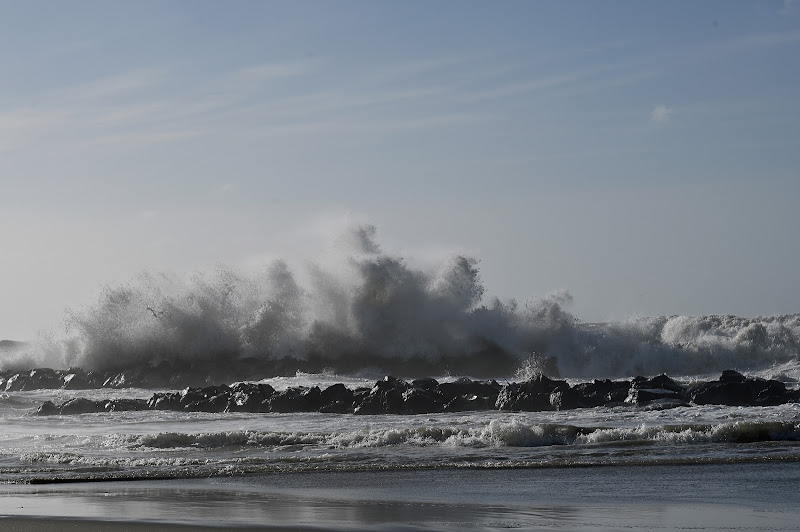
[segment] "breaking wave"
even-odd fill
[[[642,425],[628,428],[585,427],[561,424],[529,424],[516,420],[505,421],[497,419],[475,427],[412,427],[369,429],[337,432],[265,432],[244,430],[202,433],[182,433],[170,432],[140,435],[111,435],[106,445],[131,450],[225,449],[247,447],[260,447],[272,451],[308,449],[313,450],[333,450],[378,448],[404,445],[482,448],[491,447],[533,447],[604,444],[609,445],[625,442],[659,442],[689,444],[696,443],[747,443],[773,441],[800,441],[800,426],[797,422],[773,421],[741,421],[713,424]],[[30,462],[41,462],[82,464],[90,458],[69,453],[32,453],[23,458]],[[140,457],[123,457],[106,456],[91,458],[93,464],[115,465],[144,459]],[[169,457],[182,465],[191,464],[186,457]]]
[[[165,372],[197,365],[208,367],[251,367],[255,363],[279,367],[288,372],[332,370],[341,375],[372,369],[414,376],[446,373],[496,377],[511,374],[522,365],[567,377],[631,376],[641,374],[706,375],[732,367],[746,372],[780,367],[786,381],[798,376],[800,345],[800,315],[749,318],[721,316],[635,318],[619,323],[583,324],[565,309],[572,300],[567,292],[559,292],[523,303],[486,296],[475,258],[460,255],[429,269],[414,268],[400,257],[383,252],[376,241],[374,226],[355,227],[347,240],[352,248],[333,266],[310,265],[300,271],[279,260],[255,274],[224,267],[186,277],[146,271],[128,282],[103,288],[93,303],[66,312],[66,337],[0,347],[0,369],[79,366],[98,371],[165,365]]]

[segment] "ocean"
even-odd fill
[[[186,387],[256,381],[280,392],[343,384],[349,389],[371,390],[387,373],[404,380],[433,376],[442,385],[465,377],[496,381],[499,388],[545,373],[572,386],[602,378],[623,380],[666,373],[685,389],[719,378],[722,371],[735,368],[754,382],[773,381],[793,393],[800,381],[800,315],[748,318],[732,316],[665,316],[614,323],[583,323],[567,312],[568,294],[558,293],[522,304],[496,300],[486,303],[475,262],[462,256],[433,272],[417,270],[372,248],[366,231],[361,255],[350,259],[344,271],[313,268],[305,284],[281,261],[255,276],[224,269],[187,278],[147,274],[121,286],[104,288],[92,303],[68,312],[66,335],[0,345],[0,421],[0,515],[198,526],[352,530],[475,529],[711,529],[797,530],[800,504],[800,405],[794,399],[736,406],[682,401],[607,400],[595,407],[496,409],[373,414],[263,410],[122,409],[37,416],[40,406],[82,397],[97,405],[120,399],[148,400],[156,393],[176,392]],[[29,371],[38,368],[82,368],[99,379],[94,386],[51,385],[37,389]]]

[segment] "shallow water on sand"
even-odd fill
[[[193,480],[85,483],[50,486],[5,485],[0,491],[0,515],[28,515],[232,527],[296,528],[350,530],[485,530],[513,528],[527,530],[688,530],[796,530],[800,517],[800,462],[777,463],[661,466],[622,466],[512,470],[437,470],[299,473]]]

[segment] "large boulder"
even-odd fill
[[[445,402],[450,402],[453,398],[461,396],[495,397],[499,394],[501,387],[496,381],[474,381],[466,377],[462,377],[454,381],[438,384],[437,390]]]
[[[92,372],[87,372],[80,368],[70,368],[64,373],[62,388],[71,390],[80,389],[93,389],[100,388],[102,384],[98,375]]]
[[[410,387],[407,382],[392,376],[386,376],[375,384],[368,394],[358,401],[354,410],[354,414],[374,414],[397,413],[404,413],[404,394]]]
[[[147,405],[149,409],[158,410],[182,410],[181,399],[181,393],[173,392],[156,392],[148,401]]]
[[[625,400],[626,403],[641,405],[646,405],[652,402],[659,402],[664,404],[677,405],[684,403],[684,395],[686,392],[686,388],[666,375],[661,375],[651,378],[641,377],[636,377],[631,382],[628,395]]]
[[[28,379],[26,383],[26,389],[57,389],[63,387],[63,372],[48,368],[37,368],[31,370],[28,375]]]
[[[432,390],[414,387],[411,387],[402,393],[403,403],[402,412],[408,414],[422,414],[442,412],[445,407],[439,395]]]
[[[60,408],[50,401],[46,401],[38,407],[36,414],[41,416],[48,415],[57,415],[61,413]]]
[[[628,396],[631,385],[630,381],[614,381],[607,379],[603,380],[594,380],[590,382],[577,384],[573,388],[577,394],[579,404],[583,407],[589,407],[610,406],[619,404],[625,401]]]
[[[216,413],[225,411],[228,407],[229,400],[231,395],[231,389],[226,385],[218,385],[199,388],[188,388],[182,391],[180,402],[184,410]]]
[[[101,401],[94,401],[84,398],[74,398],[63,403],[60,408],[60,414],[65,415],[70,415],[90,413],[101,412],[105,410],[105,403]]]
[[[502,387],[497,398],[495,405],[498,410],[523,411],[538,411],[574,408],[578,405],[578,396],[565,380],[554,380],[540,374],[524,382],[518,383],[510,383]]]
[[[320,388],[316,386],[312,387],[297,386],[288,388],[271,396],[267,402],[271,411],[276,412],[305,412],[316,411],[322,406],[320,398],[321,394]]]
[[[320,404],[322,405],[319,409],[320,412],[329,413],[351,413],[353,410],[354,392],[341,383],[337,383],[328,387],[320,392]]]
[[[268,401],[275,393],[274,388],[268,384],[262,384],[243,382],[237,382],[230,386],[230,395],[227,407],[227,411],[238,412],[263,412],[269,410]]]
[[[786,403],[792,400],[792,393],[786,390],[785,385],[781,381],[747,377],[732,370],[726,370],[718,380],[705,382],[697,385],[690,389],[688,393],[691,402],[701,405],[712,404],[734,406],[768,406]]]
[[[105,411],[109,412],[124,411],[136,411],[148,409],[148,401],[143,399],[113,399],[105,402],[104,407]]]

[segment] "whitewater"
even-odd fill
[[[254,382],[282,391],[343,384],[350,389],[374,390],[386,374],[408,381],[428,376],[447,384],[464,377],[495,380],[500,387],[544,374],[574,386],[597,379],[629,379],[667,374],[688,389],[734,368],[751,379],[774,380],[792,392],[800,381],[800,315],[741,317],[724,315],[639,317],[616,323],[583,323],[568,311],[571,298],[566,291],[520,302],[489,297],[481,281],[478,260],[460,254],[427,269],[411,267],[403,258],[383,252],[372,227],[363,226],[344,236],[347,250],[335,262],[309,263],[297,271],[280,259],[253,274],[222,266],[188,276],[147,272],[121,284],[102,288],[90,303],[67,310],[64,331],[25,342],[0,342],[0,483],[7,502],[19,497],[77,497],[71,486],[121,486],[157,507],[159,497],[183,505],[167,493],[179,486],[187,500],[233,493],[254,513],[217,512],[219,526],[265,526],[264,497],[302,498],[310,515],[335,498],[341,506],[368,507],[381,492],[393,504],[465,504],[481,528],[540,528],[518,493],[532,490],[548,504],[577,504],[586,493],[563,494],[564,501],[529,484],[535,480],[589,482],[578,472],[591,470],[611,484],[626,469],[630,501],[648,492],[648,504],[662,495],[675,503],[722,504],[718,499],[674,499],[652,491],[652,479],[674,487],[705,475],[727,494],[726,477],[745,476],[760,486],[769,479],[784,478],[787,490],[800,473],[800,405],[793,400],[761,407],[620,400],[594,407],[529,411],[490,410],[356,415],[352,413],[137,410],[117,410],[48,416],[36,415],[43,403],[61,404],[80,397],[93,401],[148,400],[156,393],[178,392],[185,387]],[[36,368],[77,369],[102,377],[95,386],[16,386]],[[208,514],[175,513],[166,506],[150,518],[198,525]],[[371,529],[386,524],[373,515],[338,520],[335,529]],[[290,518],[267,512],[275,524],[320,527],[320,517]],[[496,522],[474,510],[481,500],[492,500],[506,517]],[[792,507],[794,498],[758,498],[758,507]],[[747,508],[747,495],[730,492],[737,509]],[[463,520],[443,520],[435,528],[461,529]],[[755,529],[754,506],[739,518]],[[436,494],[424,486],[429,481],[448,485]],[[405,487],[388,491],[388,484],[402,477]],[[48,515],[71,515],[68,510],[39,510]],[[405,525],[427,528],[422,521],[411,519]],[[774,519],[764,529],[785,529]],[[484,490],[458,483],[485,483]],[[309,484],[331,487],[322,494]],[[18,515],[5,505],[0,514]],[[336,485],[351,486],[336,496]],[[145,518],[131,509],[130,520]]]

